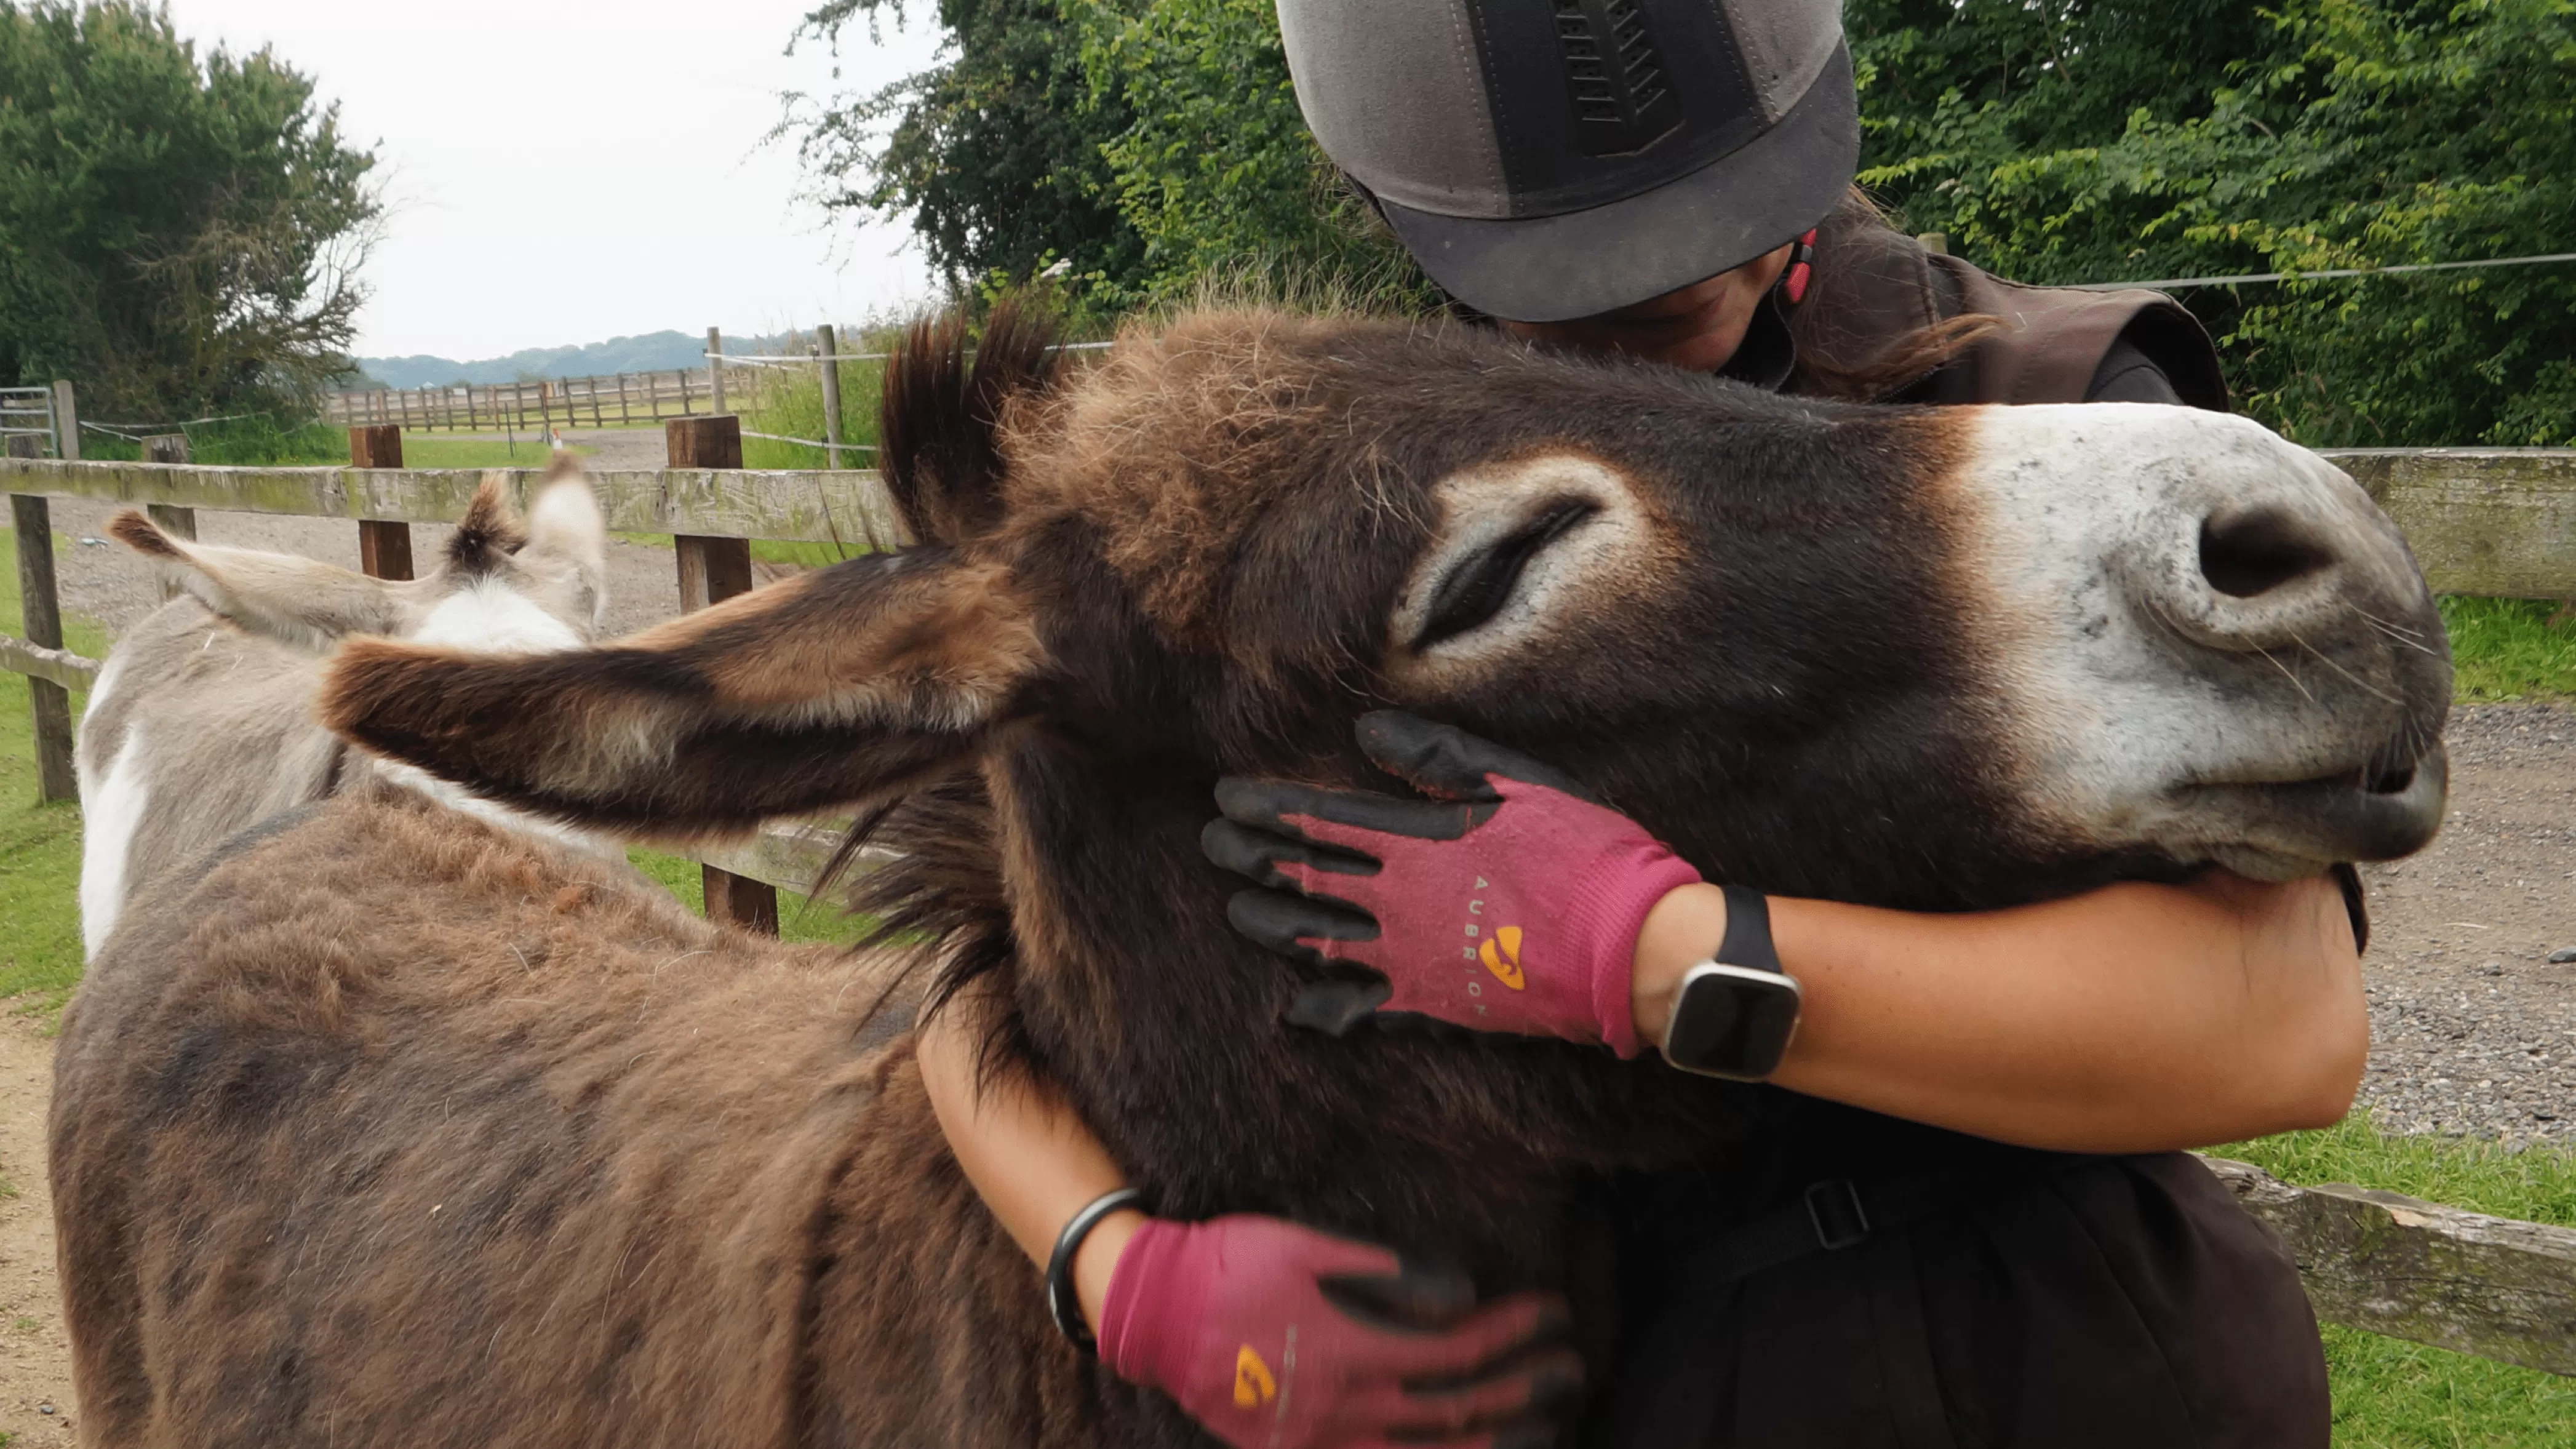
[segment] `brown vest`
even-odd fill
[[[1873,208],[1855,199],[1846,201],[1818,230],[1811,288],[1803,302],[1787,311],[1788,332],[1797,349],[1847,371],[1864,371],[1899,340],[1954,317],[1981,313],[2003,324],[1949,362],[1881,390],[1881,398],[1913,402],[2030,404],[2081,402],[2108,352],[2123,338],[2161,368],[2184,403],[2224,412],[2229,400],[2213,345],[2196,318],[2166,295],[2137,288],[2110,292],[2023,285],[1994,277],[1956,258],[1928,252],[1913,239],[1890,228]]]

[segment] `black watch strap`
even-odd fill
[[[1743,886],[1730,884],[1721,887],[1727,910],[1727,923],[1713,959],[1724,964],[1785,974],[1776,953],[1771,930],[1767,899],[1762,893]]]

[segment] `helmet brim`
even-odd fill
[[[1834,209],[1854,178],[1860,149],[1857,102],[1848,48],[1839,44],[1804,96],[1774,125],[1750,142],[1687,175],[1614,203],[1548,216],[1504,219],[1465,218],[1422,211],[1379,199],[1386,221],[1432,280],[1460,302],[1497,318],[1551,323],[1591,316],[1643,302],[1745,264],[1806,232]]]

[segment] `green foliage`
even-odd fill
[[[2563,606],[2524,600],[2447,596],[2438,600],[2452,647],[2455,675],[2455,698],[2464,701],[2576,698],[2576,618],[2567,617]]]
[[[345,464],[349,456],[346,429],[317,421],[283,425],[272,414],[185,427],[182,431],[190,438],[190,459],[199,465],[278,466]],[[135,461],[141,457],[141,444],[130,438],[85,431],[81,450],[85,459],[104,461]],[[406,442],[416,446],[417,434]]]
[[[1141,6],[1116,0],[1063,0],[1063,12],[1080,37],[1089,88],[1086,116],[1126,119],[1126,126],[1100,144],[1120,215],[1143,241],[1142,266],[1127,277],[1097,272],[1076,279],[1095,303],[1113,307],[1188,295],[1209,279],[1286,278],[1291,286],[1329,278],[1382,304],[1416,310],[1436,304],[1437,296],[1400,247],[1345,184],[1308,131],[1297,105],[1271,0],[1161,0]]]
[[[363,296],[353,277],[380,207],[365,178],[375,159],[343,143],[334,108],[315,107],[313,82],[264,50],[241,57],[219,48],[200,58],[163,11],[120,0],[0,0],[0,376],[28,384],[66,377],[78,383],[86,413],[101,420],[147,423],[244,410],[311,393],[345,368],[353,314]]]
[[[2205,0],[2110,6],[2055,0],[1855,0],[1846,15],[1861,79],[1866,140],[1862,177],[1920,229],[1944,231],[1967,259],[2008,277],[2066,282],[2373,266],[2566,251],[2576,206],[2576,0],[2285,0],[2277,11]],[[2186,299],[2221,338],[2233,382],[2249,411],[2311,445],[2576,443],[2576,266],[2544,266],[2206,289]]]
[[[827,208],[909,216],[932,264],[960,288],[988,275],[1026,278],[1061,258],[1075,270],[1125,278],[1137,265],[1141,244],[1117,213],[1101,143],[1124,128],[1123,116],[1092,104],[1079,41],[1052,0],[938,0],[937,15],[951,42],[939,65],[866,96],[834,96],[791,117],[780,132],[797,134],[800,159],[820,185],[818,200]],[[901,0],[829,0],[803,18],[796,37],[839,46],[845,29],[863,23],[871,29],[903,8]]]
[[[941,65],[868,97],[842,97],[789,123],[827,205],[909,216],[932,260],[958,289],[990,293],[1062,263],[1069,308],[1079,322],[1200,293],[1212,279],[1229,291],[1321,293],[1338,300],[1419,311],[1438,296],[1321,154],[1297,111],[1271,0],[944,0],[937,11],[951,46]],[[901,0],[835,0],[809,15],[799,35],[837,41],[845,26],[899,12]]]

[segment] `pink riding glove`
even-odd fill
[[[1633,953],[1644,918],[1657,900],[1701,876],[1631,820],[1592,800],[1577,784],[1543,765],[1453,728],[1393,710],[1363,715],[1356,734],[1371,762],[1429,796],[1428,800],[1229,776],[1217,786],[1221,818],[1203,832],[1202,848],[1212,861],[1273,889],[1241,892],[1230,901],[1229,918],[1239,931],[1268,947],[1321,965],[1354,964],[1384,976],[1385,988],[1326,982],[1301,993],[1289,1019],[1339,1033],[1371,1010],[1419,1013],[1465,1027],[1604,1044],[1625,1058],[1640,1052],[1630,1001]]]
[[[1097,1328],[1102,1359],[1122,1380],[1164,1391],[1205,1428],[1237,1449],[1414,1444],[1509,1446],[1550,1444],[1559,1426],[1548,1409],[1569,1399],[1580,1380],[1580,1363],[1568,1348],[1540,1346],[1565,1326],[1555,1299],[1530,1293],[1472,1309],[1472,1288],[1454,1275],[1407,1272],[1392,1252],[1267,1217],[1237,1214],[1196,1224],[1151,1218],[1119,1253]]]

